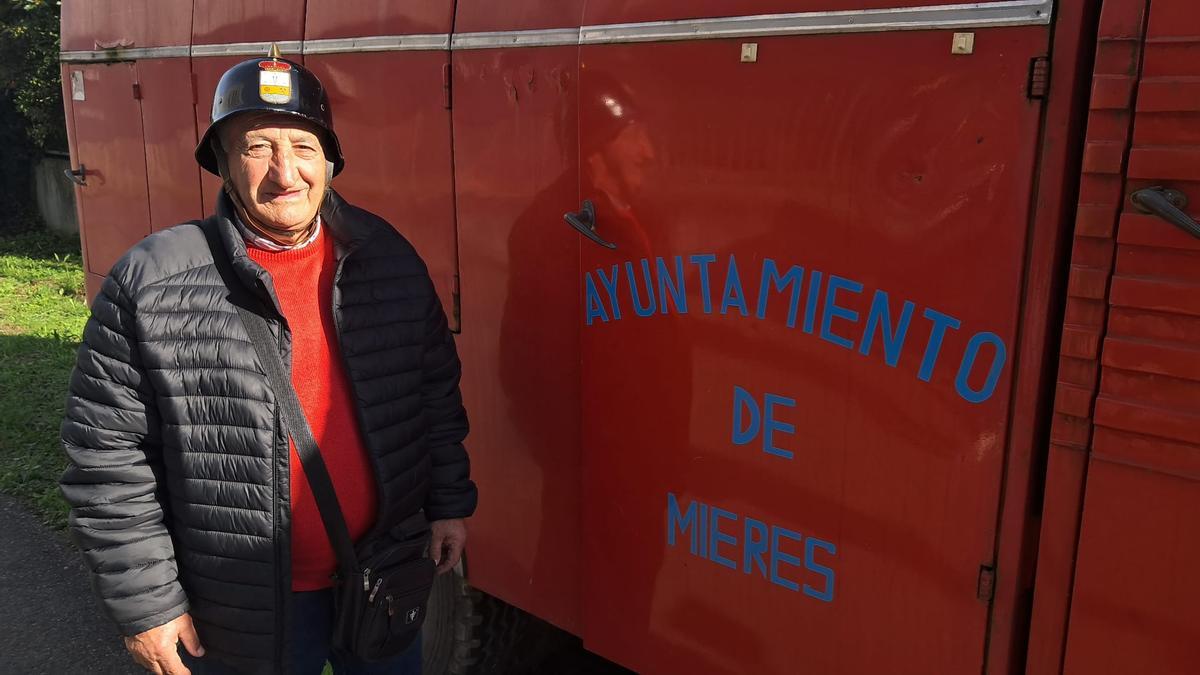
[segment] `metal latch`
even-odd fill
[[[80,164],[79,168],[74,170],[68,169],[64,170],[65,177],[73,183],[80,186],[87,186],[86,179],[87,171],[85,165]]]

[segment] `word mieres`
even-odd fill
[[[686,508],[682,508],[675,494],[667,492],[667,544],[674,548],[678,536],[688,537],[691,554],[747,575],[755,573],[771,583],[825,602],[834,601],[835,570],[824,563],[836,556],[837,550],[833,543],[812,537],[804,537],[798,532],[695,500],[687,502]],[[807,573],[804,579],[793,578],[800,569]]]

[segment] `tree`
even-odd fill
[[[0,7],[0,96],[9,99],[24,118],[23,125],[30,141],[38,148],[63,150],[67,148],[58,56],[60,2],[45,0],[6,0]]]
[[[67,141],[58,60],[60,3],[56,0],[0,0],[0,149],[0,194],[6,202],[0,210],[0,224],[27,223],[34,211],[32,193],[32,165],[45,149],[67,150]]]

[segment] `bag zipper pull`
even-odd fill
[[[374,599],[379,591],[383,582],[383,578],[380,578],[376,583],[374,587],[371,591],[368,597],[368,602],[373,603]]]
[[[388,608],[388,616],[391,617],[395,614],[393,603],[393,596],[387,595],[385,597],[387,602]]]
[[[363,569],[363,588],[364,592],[370,591],[370,581],[369,583],[370,568]]]

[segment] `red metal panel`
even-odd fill
[[[1168,148],[1150,147],[1141,147],[1130,151],[1128,178],[1149,178],[1169,176],[1176,180],[1187,180],[1200,182],[1200,150],[1189,147],[1172,147]]]
[[[1086,2],[1060,3],[1055,7],[1054,41],[1050,58],[1052,67],[1039,160],[1036,211],[1030,236],[1026,290],[1020,321],[1019,351],[1014,360],[1020,365],[1015,377],[1008,449],[1005,463],[1001,515],[997,544],[995,593],[991,612],[984,672],[997,674],[1022,672],[1026,658],[1040,522],[1042,485],[1045,476],[1046,440],[1053,412],[1048,403],[1054,385],[1057,359],[1053,347],[1060,324],[1065,281],[1062,273],[1071,239],[1070,224],[1076,200],[1094,48],[1094,32],[1099,16],[1100,0]]]
[[[1121,216],[1109,300],[1110,308],[1101,356],[1100,386],[1094,413],[1094,426],[1063,673],[1192,673],[1200,661],[1200,625],[1191,619],[1200,600],[1200,585],[1191,571],[1197,552],[1197,526],[1200,504],[1200,302],[1200,242],[1165,221],[1131,212]],[[1200,190],[1192,146],[1200,120],[1200,106],[1182,94],[1200,68],[1200,9],[1192,2],[1155,0],[1150,6],[1129,161],[1127,191],[1163,184],[1195,196]],[[1194,218],[1200,211],[1194,204],[1188,209]]]
[[[1194,573],[1195,561],[1200,555],[1200,474],[1193,460],[1191,476],[1168,475],[1159,469],[1136,468],[1094,458],[1088,471],[1087,502],[1079,546],[1079,560],[1064,673],[1068,675],[1095,675],[1137,673],[1162,675],[1195,673],[1200,659],[1200,626],[1195,619],[1200,590],[1200,577]],[[1102,453],[1101,430],[1097,429],[1095,452]],[[1183,452],[1196,457],[1198,448],[1193,445]],[[1130,441],[1120,438],[1115,444],[1126,447]]]
[[[185,221],[202,217],[204,212],[200,191],[200,171],[193,154],[197,140],[194,113],[190,60],[186,58],[140,60],[135,67],[140,84],[142,117],[144,130],[151,229],[156,231]]]
[[[135,71],[132,63],[90,64],[66,67],[68,82],[74,73],[81,73],[83,80],[83,100],[72,100],[72,109],[76,162],[86,167],[86,186],[76,187],[81,230],[87,232],[84,242],[85,267],[91,274],[106,275],[115,261],[131,246],[150,232],[143,134],[139,101],[134,98]]]
[[[1138,102],[1138,111],[1159,112],[1200,112],[1200,81],[1175,77],[1158,79],[1143,79],[1139,87]],[[1200,130],[1192,129],[1180,130],[1187,135],[1188,140],[1194,140]]]
[[[614,252],[583,241],[585,324],[583,335],[584,637],[589,647],[642,672],[958,673],[981,670],[988,604],[976,598],[981,566],[992,562],[1013,373],[1007,360],[989,388],[968,361],[963,382],[988,393],[969,403],[954,375],[973,335],[991,333],[1012,353],[1021,298],[1040,108],[1024,96],[1030,58],[1046,53],[1046,28],[978,30],[972,58],[952,57],[948,31],[758,39],[758,63],[739,64],[739,40],[583,47],[581,58],[581,196],[596,200],[600,235],[618,243]],[[863,353],[866,317],[887,302],[895,323],[906,300],[912,302],[911,329],[889,365],[877,334]],[[926,308],[957,318],[941,349],[954,361],[923,372],[924,352],[935,331]],[[796,315],[790,319],[789,297],[763,270],[795,271]],[[758,435],[742,444],[753,410],[775,440]],[[589,7],[584,23],[617,20]],[[666,286],[683,285],[684,308]]]
[[[193,44],[216,44],[223,43],[285,41],[301,40],[303,36],[306,0],[195,0],[192,18],[192,32]]]
[[[1106,324],[1108,279],[1111,274],[1116,224],[1123,202],[1123,156],[1128,148],[1132,119],[1131,98],[1114,92],[1134,91],[1141,57],[1141,37],[1144,27],[1146,0],[1105,0],[1100,19],[1092,95],[1075,231],[1049,451],[1043,513],[1026,671],[1030,675],[1048,675],[1061,672],[1067,631],[1075,557],[1091,436],[1091,413],[1099,382],[1100,346]],[[1098,162],[1096,148],[1117,148],[1116,158]]]
[[[1162,375],[1182,377],[1200,381],[1200,349],[1186,344],[1158,342],[1147,344],[1127,338],[1111,338],[1106,342],[1105,353],[1105,365],[1120,369],[1135,370]]]
[[[578,205],[577,104],[578,47],[545,47],[533,49],[491,49],[453,52],[455,168],[460,245],[464,328],[458,342],[464,363],[464,395],[472,417],[472,472],[486,496],[472,520],[468,570],[473,584],[574,633],[580,632],[580,506],[578,237],[561,216]],[[493,13],[494,3],[459,1],[457,26]],[[539,2],[506,5],[517,16],[528,17]],[[504,30],[509,24],[493,23],[487,29]],[[560,4],[573,5],[578,19],[581,1]]]
[[[412,51],[347,54],[308,55],[304,63],[322,80],[329,93],[337,131],[347,165],[332,185],[351,203],[382,216],[409,239],[426,262],[453,329],[458,329],[458,319],[454,301],[457,252],[455,233],[449,112],[445,105],[445,72],[449,53],[437,51]]]
[[[1176,442],[1167,439],[1098,426],[1095,430],[1092,457],[1097,460],[1153,471],[1163,474],[1195,480],[1200,477],[1200,453],[1195,452],[1195,444]]]
[[[104,282],[105,276],[97,275],[86,271],[85,276],[85,289],[89,304],[99,292]]]
[[[308,2],[306,10],[305,39],[414,34],[447,33],[451,31],[455,4],[450,0],[443,0],[435,2],[400,2],[396,0],[340,0],[336,2]]]
[[[1182,38],[1184,43],[1194,43],[1200,27],[1200,14],[1195,3],[1190,0],[1155,0],[1146,34],[1147,42],[1154,43],[1160,40]],[[1195,57],[1174,65],[1176,72],[1184,71],[1190,72],[1199,65]],[[1150,49],[1147,55],[1147,64],[1157,59]]]
[[[903,2],[896,0],[841,0],[832,3],[826,0],[704,0],[594,0],[588,3],[586,25],[617,23],[655,21],[799,12],[807,12],[854,9],[884,9],[902,6],[930,6],[962,4],[961,0],[922,0],[918,2]],[[983,4],[1002,0],[984,0]]]
[[[94,50],[122,47],[185,46],[189,44],[192,0],[64,0],[61,7],[61,47],[63,51]]]
[[[518,2],[509,1],[502,3],[473,0],[460,0],[457,4],[455,27],[456,33],[564,28],[574,28],[580,26],[583,0],[522,0]]]

